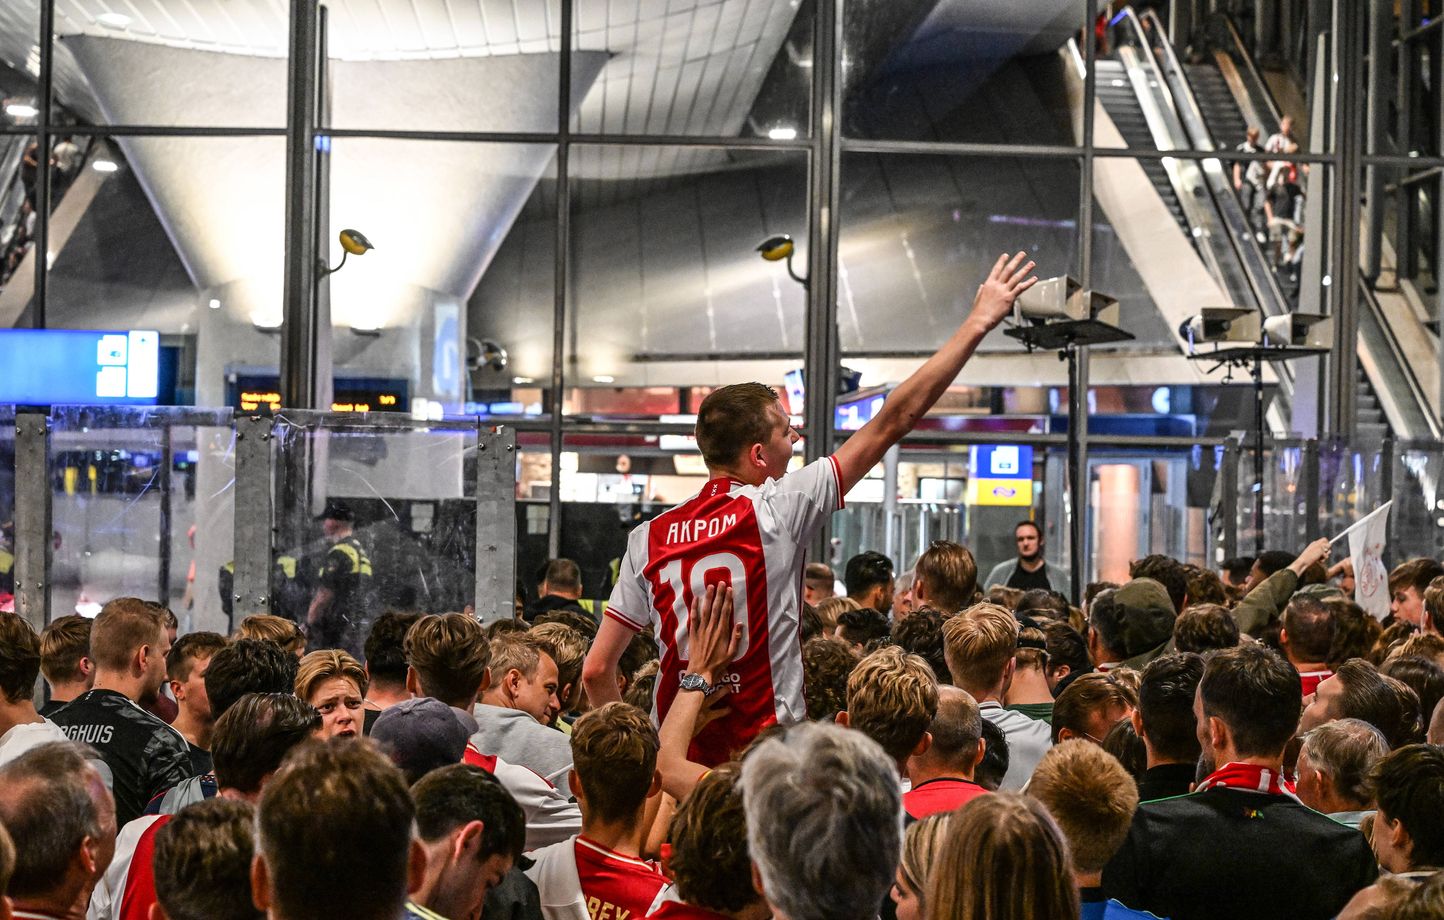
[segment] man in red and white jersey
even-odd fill
[[[1037,280],[1028,276],[1034,265],[1021,251],[1011,258],[1001,256],[980,288],[968,317],[933,356],[891,393],[879,413],[832,455],[788,474],[797,434],[773,389],[754,382],[723,387],[706,397],[697,416],[696,438],[711,478],[698,495],[633,530],[608,609],[584,666],[583,681],[593,705],[619,699],[617,664],[633,634],[653,625],[661,659],[653,716],[660,722],[676,694],[689,664],[687,610],[708,585],[723,583],[733,586],[736,621],[745,628],[738,655],[721,681],[730,692],[727,715],[708,725],[696,740],[691,757],[709,766],[724,762],[768,724],[790,724],[805,720],[799,628],[805,547],[843,501],[843,496],[920,420],[953,381],[985,335],[1009,313],[1016,298]]]
[[[662,901],[669,882],[656,865],[641,858],[639,849],[648,825],[648,801],[660,792],[661,780],[655,766],[659,744],[657,732],[642,711],[624,703],[611,703],[589,712],[575,723],[571,741],[575,765],[568,779],[582,809],[583,821],[580,834],[529,854],[534,863],[525,872],[538,889],[543,920],[643,920]]]

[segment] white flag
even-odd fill
[[[1387,540],[1388,513],[1393,501],[1389,501],[1345,531],[1349,539],[1350,554],[1355,576],[1355,602],[1381,622],[1390,614],[1390,598],[1388,582],[1388,572],[1381,560]]]

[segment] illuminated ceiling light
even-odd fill
[[[283,320],[279,314],[267,314],[260,311],[254,311],[250,317],[252,326],[258,330],[264,332],[273,332],[277,331],[281,328]]]
[[[522,376],[515,376],[512,381],[514,385],[527,385],[535,382],[534,378]]]
[[[92,167],[95,171],[103,173],[113,173],[119,170],[118,165],[113,161],[105,159],[97,159],[92,163]]]
[[[221,301],[218,299],[211,298],[208,304],[209,308],[213,310],[217,310],[221,308]]]
[[[609,384],[614,383],[615,379],[613,375],[596,375],[592,377],[593,382],[600,384]]]
[[[131,24],[131,18],[125,14],[113,12],[109,12],[98,15],[96,20],[99,24],[111,29],[125,29]]]
[[[775,140],[790,141],[796,139],[797,135],[796,129],[792,127],[777,127],[769,130],[769,137]]]
[[[5,113],[13,118],[33,118],[39,115],[39,111],[34,105],[23,103],[12,103],[5,106]]]

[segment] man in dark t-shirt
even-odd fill
[[[149,799],[191,776],[189,748],[181,734],[137,705],[137,700],[157,692],[166,675],[165,655],[170,643],[160,615],[152,606],[136,598],[119,598],[107,603],[95,620],[91,636],[91,653],[96,665],[95,687],[55,713],[51,718],[70,739],[95,748],[112,773],[118,827],[140,816]]]
[[[980,586],[985,589],[998,585],[1025,590],[1039,589],[1052,590],[1069,597],[1071,591],[1071,576],[1069,570],[1048,564],[1044,557],[1044,539],[1040,527],[1030,519],[1015,524],[1014,534],[1017,551],[1017,557],[998,564],[988,574]]]

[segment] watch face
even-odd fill
[[[707,686],[706,682],[699,674],[688,673],[681,676],[680,686],[686,690],[705,690]]]

